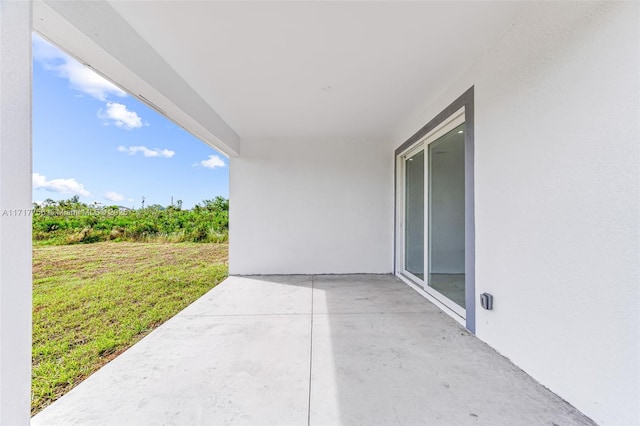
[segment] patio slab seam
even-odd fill
[[[262,316],[296,316],[311,315],[311,313],[305,313],[302,312],[298,313],[258,313],[236,314],[191,314],[177,315],[173,318],[190,318],[213,317],[239,317]]]

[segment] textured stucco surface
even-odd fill
[[[409,119],[394,144],[394,148],[471,86],[475,86],[475,161],[476,293],[489,292],[495,296],[494,311],[477,310],[477,335],[545,385],[602,424],[626,425],[640,423],[640,293],[639,224],[640,44],[639,6],[638,2],[615,3],[556,2],[537,5],[437,99],[428,102]]]
[[[31,129],[31,2],[18,2],[11,1],[0,3],[0,424],[21,426],[28,424],[30,397],[31,363],[31,214]]]
[[[269,141],[265,140],[243,140],[242,156],[230,159],[230,272],[234,274],[357,273],[390,273],[393,265],[393,156],[384,144],[368,140]]]

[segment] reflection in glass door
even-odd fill
[[[428,144],[428,251],[428,269],[427,290],[433,289],[460,307],[465,309],[465,142],[464,138],[465,124],[462,123]]]
[[[405,244],[404,259],[404,269],[421,280],[424,280],[424,267],[425,213],[425,177],[424,172],[425,160],[424,150],[422,149],[416,153],[405,156],[405,195],[405,225],[404,240]]]
[[[473,91],[469,90],[420,129],[395,151],[396,184],[395,249],[395,271],[401,279],[409,284],[471,331],[475,332],[475,293],[474,154]]]

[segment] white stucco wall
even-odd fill
[[[31,251],[31,166],[31,2],[8,1],[0,3],[0,425],[28,425],[30,416],[31,350],[31,288],[32,282]]]
[[[538,5],[435,100],[430,100],[409,119],[390,149],[400,144],[468,88],[475,85],[475,157],[476,293],[489,292],[495,296],[494,311],[477,310],[477,335],[545,385],[604,426],[640,424],[640,331],[639,183],[640,5],[636,2],[600,4],[569,2]]]
[[[393,270],[393,157],[386,143],[374,143],[370,141],[302,140],[280,141],[246,140],[242,140],[242,156],[230,159],[230,254],[229,267],[232,274],[389,273]]]

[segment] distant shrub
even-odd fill
[[[122,211],[116,206],[97,208],[81,203],[75,198],[59,201],[49,200],[41,205],[34,205],[33,226],[33,241],[39,244],[75,244],[114,240],[119,241],[179,243],[180,242],[212,242],[219,243],[228,241],[228,200],[222,197],[217,197],[212,200],[205,200],[190,210],[183,210],[179,207],[173,206],[166,207],[155,205],[143,209]]]

